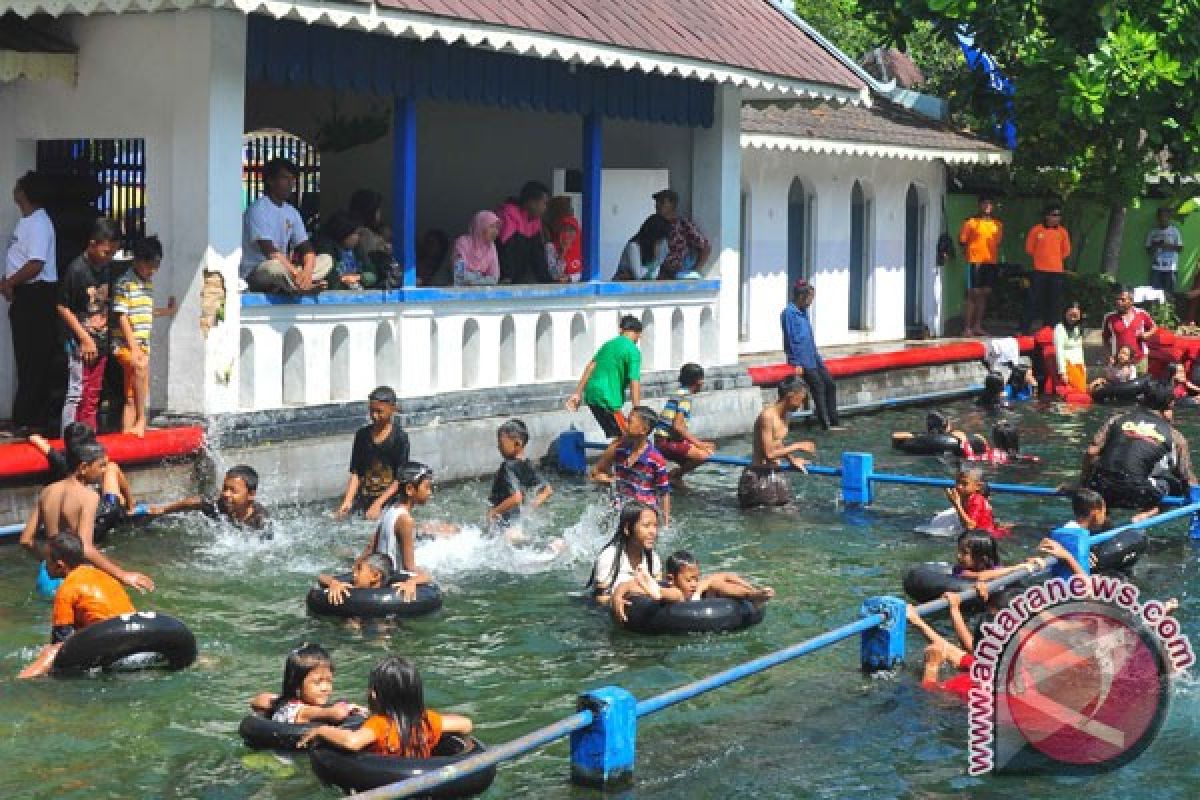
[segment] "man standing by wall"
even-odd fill
[[[997,279],[999,249],[1003,236],[1003,223],[994,217],[995,201],[988,195],[979,195],[979,214],[964,221],[960,231],[959,241],[964,250],[964,257],[967,263],[966,288],[963,336],[988,336],[982,325],[989,297]]]
[[[1038,319],[1044,325],[1054,323],[1062,312],[1061,301],[1064,261],[1071,252],[1069,232],[1061,225],[1062,210],[1060,205],[1052,204],[1045,207],[1043,223],[1034,225],[1026,237],[1026,251],[1031,257],[1034,270],[1028,291],[1021,326],[1022,332],[1031,333],[1033,319]]]
[[[800,279],[793,285],[793,300],[782,313],[781,318],[785,351],[788,363],[796,368],[796,374],[806,382],[813,401],[813,416],[825,430],[841,430],[838,413],[835,383],[816,347],[808,311],[815,297],[815,288],[804,279]]]
[[[602,345],[585,368],[575,391],[566,401],[566,409],[576,411],[581,402],[587,405],[603,431],[610,439],[622,435],[626,427],[625,419],[621,412],[625,399],[625,389],[629,389],[632,406],[637,407],[641,402],[640,379],[641,353],[637,346],[644,327],[637,317],[628,314],[620,319],[619,335]]]

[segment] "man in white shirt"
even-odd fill
[[[326,287],[325,279],[333,265],[332,258],[324,255],[318,256],[308,240],[308,235],[299,212],[287,200],[293,193],[298,175],[298,168],[287,159],[279,158],[267,162],[263,168],[265,193],[247,208],[243,221],[242,261],[239,272],[252,291],[291,293],[308,292]]]
[[[56,240],[54,227],[43,207],[47,199],[48,189],[45,179],[33,172],[28,172],[15,183],[13,198],[22,216],[8,243],[0,294],[10,303],[9,315],[17,373],[16,392],[13,403],[12,422],[20,434],[27,435],[27,429],[43,429],[48,421],[48,410],[55,381],[53,368],[58,341],[55,309],[57,290]]]
[[[1145,246],[1151,260],[1151,286],[1156,289],[1161,289],[1169,296],[1175,292],[1175,281],[1180,251],[1183,249],[1181,232],[1171,221],[1172,211],[1168,208],[1159,208],[1157,212],[1157,227],[1151,229],[1147,235]]]

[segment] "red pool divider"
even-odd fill
[[[833,377],[842,378],[891,370],[984,360],[987,352],[986,344],[980,340],[922,347],[911,347],[891,351],[867,353],[826,359],[826,366]],[[776,384],[794,372],[794,368],[787,364],[772,364],[748,367],[748,371],[754,384],[760,386],[768,386]],[[1029,336],[1017,337],[1020,351],[1029,354],[1034,348],[1034,338]]]
[[[190,455],[200,450],[204,442],[204,429],[196,426],[148,430],[143,439],[127,434],[103,434],[97,437],[106,450],[109,459],[123,465],[150,463]],[[48,463],[45,457],[32,445],[26,441],[0,445],[0,481],[34,477],[47,471]],[[62,449],[62,440],[52,440],[52,446]]]

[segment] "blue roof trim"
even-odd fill
[[[720,287],[720,280],[688,280],[684,281],[602,282],[561,285],[502,286],[486,288],[467,287],[461,288],[423,287],[386,290],[362,290],[328,291],[315,295],[295,296],[248,292],[240,294],[241,307],[298,306],[334,306],[377,305],[401,303],[491,302],[498,301],[552,299],[576,297],[634,297],[653,294],[694,295],[716,293]]]
[[[251,14],[248,21],[246,78],[284,85],[300,85],[397,97],[577,114],[598,112],[610,118],[710,128],[714,121],[715,85],[705,81],[582,65],[429,41],[425,42]]]

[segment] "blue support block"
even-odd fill
[[[1200,513],[1193,513],[1189,528],[1189,535],[1192,540],[1200,540]],[[1187,498],[1189,504],[1200,503],[1200,486],[1193,485],[1188,487]]]
[[[565,472],[576,474],[586,474],[588,465],[586,454],[584,433],[573,427],[569,430],[564,432],[557,438],[555,446],[558,467]]]
[[[863,671],[870,673],[893,669],[903,662],[905,657],[905,640],[907,624],[907,604],[901,599],[888,596],[880,596],[867,599],[860,608],[860,618],[880,614],[887,618],[882,625],[865,631],[861,634],[861,664]]]
[[[843,503],[847,506],[867,506],[872,502],[871,476],[873,472],[873,454],[847,452],[842,454],[842,495]]]
[[[601,788],[609,788],[632,782],[635,761],[637,721],[635,696],[620,687],[604,687],[581,695],[578,708],[592,711],[594,716],[592,724],[586,728],[572,733],[570,739],[572,781],[579,785]]]
[[[1085,573],[1090,574],[1090,545],[1091,535],[1088,530],[1077,528],[1060,528],[1051,532],[1050,537],[1064,547],[1077,561]],[[1074,574],[1068,565],[1058,562],[1052,569],[1052,576],[1067,579]]]

